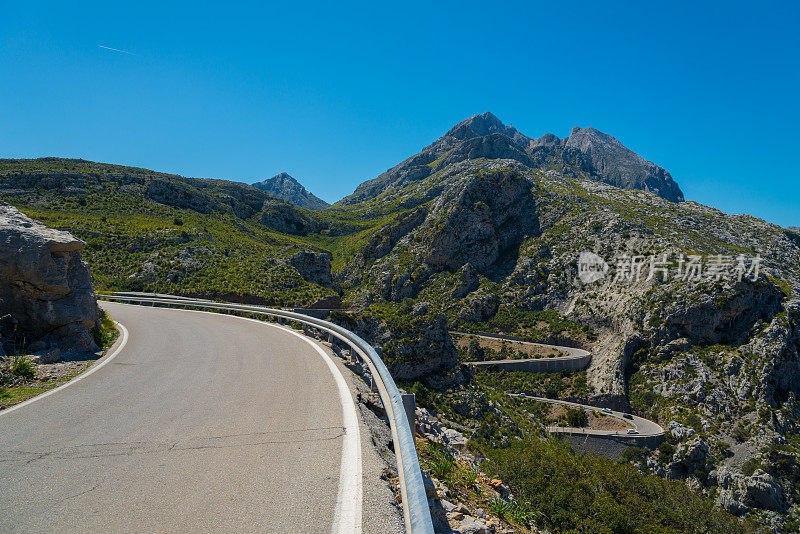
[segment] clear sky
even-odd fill
[[[472,114],[489,111],[533,138],[548,132],[565,137],[573,126],[592,126],[614,136],[642,156],[668,169],[689,198],[731,213],[749,213],[784,226],[800,224],[800,2],[669,2],[656,7],[650,2],[452,2],[279,3],[195,2],[179,6],[156,2],[31,2],[4,2],[0,24],[0,157],[64,156],[138,166],[190,176],[257,181],[286,170],[324,200],[335,201],[438,138],[455,123]]]

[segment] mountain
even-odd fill
[[[791,227],[787,227],[787,229],[793,232],[800,234],[800,227],[790,226]]]
[[[695,202],[683,202],[680,190],[669,175],[596,130],[576,129],[563,141],[550,134],[533,141],[485,113],[462,122],[431,146],[368,183],[331,209],[383,217],[339,273],[347,306],[362,311],[361,322],[386,310],[435,310],[453,330],[511,334],[531,341],[583,347],[593,354],[590,366],[567,383],[546,382],[523,374],[503,378],[480,374],[461,380],[457,365],[445,378],[419,379],[422,388],[453,384],[434,401],[437,412],[463,414],[465,399],[523,391],[631,411],[660,423],[669,433],[659,451],[645,452],[635,465],[663,477],[687,481],[715,499],[722,508],[735,515],[754,514],[777,531],[792,531],[791,515],[800,511],[800,369],[800,236],[749,215],[730,215]],[[498,453],[497,427],[484,427],[480,415],[459,424],[471,425],[485,457]],[[580,277],[579,258],[592,257],[605,276],[586,281]],[[391,337],[364,335],[392,355]],[[441,354],[416,351],[416,356],[434,362]]]
[[[487,112],[466,119],[455,126],[442,137],[421,151],[375,178],[359,185],[353,194],[340,201],[339,205],[348,205],[374,198],[394,190],[400,190],[457,163],[481,158],[513,160],[532,168],[551,170],[600,181],[622,188],[646,190],[673,202],[680,202],[685,199],[678,185],[666,170],[642,158],[622,145],[617,139],[592,128],[573,128],[569,137],[561,139],[550,133],[536,139],[525,136],[514,128],[505,125],[491,113]]]
[[[275,176],[266,180],[253,184],[253,187],[262,190],[275,197],[302,208],[316,210],[323,210],[331,205],[306,190],[298,181],[285,172],[283,172]]]
[[[543,413],[506,395],[522,391],[626,410],[654,420],[667,429],[666,440],[655,450],[629,449],[618,464],[585,459],[598,469],[638,470],[671,480],[646,499],[650,502],[679,503],[666,492],[680,485],[731,515],[752,518],[776,532],[796,532],[800,498],[800,234],[748,215],[730,215],[684,198],[667,171],[637,156],[611,137],[589,128],[573,130],[565,140],[550,134],[533,140],[487,113],[462,121],[429,147],[355,190],[354,194],[323,211],[300,209],[251,186],[218,180],[203,180],[80,160],[0,160],[0,198],[51,227],[67,230],[87,244],[83,252],[97,287],[110,290],[137,289],[294,306],[341,298],[344,309],[330,316],[374,344],[402,387],[417,394],[419,405],[470,431],[469,450],[483,458],[501,458],[519,466],[515,443],[545,434]],[[467,371],[460,363],[466,356],[448,331],[507,333],[534,342],[581,347],[593,353],[586,370],[542,375]],[[535,517],[549,516],[526,487],[524,471],[510,487]],[[625,517],[628,504],[615,501],[617,493],[598,483],[592,489],[619,508],[619,513],[597,517]],[[621,530],[667,531],[655,522]],[[558,478],[563,464],[548,463],[540,469]],[[589,509],[584,515],[560,505],[577,519],[596,515]],[[572,452],[561,448],[555,458],[568,462]],[[548,523],[551,531],[571,530]],[[582,530],[602,530],[595,522]]]

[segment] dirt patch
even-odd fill
[[[583,428],[593,430],[618,430],[622,431],[635,427],[624,420],[598,411],[590,410],[583,410],[585,414],[584,423],[578,428]],[[571,426],[567,424],[567,406],[556,404],[551,404],[546,421],[548,425],[559,426]],[[569,408],[574,410],[575,408]]]

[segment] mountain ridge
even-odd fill
[[[244,183],[186,178],[146,170],[75,160],[0,160],[0,197],[54,228],[65,229],[86,242],[85,257],[97,285],[105,290],[154,291],[284,306],[327,307],[340,300],[365,339],[380,349],[389,369],[419,391],[435,388],[437,398],[463,412],[462,401],[526,389],[544,395],[550,388],[523,377],[511,390],[487,376],[463,376],[454,353],[441,351],[451,343],[447,330],[502,332],[534,342],[579,346],[594,354],[588,368],[564,378],[576,387],[554,395],[580,396],[584,404],[622,408],[659,422],[669,433],[665,448],[641,452],[639,467],[666,478],[687,480],[732,514],[758,514],[761,520],[779,525],[787,511],[800,511],[800,406],[800,250],[800,235],[748,215],[730,215],[695,202],[673,202],[645,190],[617,188],[583,169],[621,168],[612,156],[620,151],[626,163],[642,165],[611,138],[593,129],[575,129],[566,142],[551,134],[533,140],[487,115],[459,125],[432,150],[415,155],[385,191],[358,202],[321,211],[298,208]],[[694,281],[674,276],[689,255],[710,265],[717,259],[734,265],[738,256],[761,258],[760,275],[742,280],[709,276]],[[647,263],[638,281],[619,276],[626,257],[660,258],[669,254],[671,279],[647,278]],[[587,250],[614,266],[606,278],[587,285],[578,277],[577,258]],[[501,433],[494,425],[475,433],[475,442],[490,448]],[[520,435],[509,426],[501,434],[512,442]],[[415,176],[409,171],[430,165],[428,172]],[[756,489],[770,498],[753,500]],[[477,415],[477,426],[489,423]]]
[[[613,137],[593,128],[574,127],[568,137],[560,139],[553,134],[545,134],[539,138],[528,137],[512,126],[507,126],[489,111],[464,119],[416,155],[410,157],[378,176],[359,185],[352,194],[335,203],[343,206],[358,203],[421,180],[454,163],[478,158],[515,160],[529,167],[543,170],[555,167],[567,172],[628,189],[638,189],[648,191],[673,202],[685,201],[683,193],[668,171],[634,153]]]

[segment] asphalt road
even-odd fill
[[[631,414],[629,418],[624,417],[624,412],[617,411],[603,412],[602,408],[565,401],[520,394],[515,396],[552,404],[557,404],[604,413],[609,416],[617,418],[632,424],[634,428],[639,433],[630,435],[625,431],[584,429],[563,427],[548,427],[548,431],[553,432],[565,432],[577,434],[585,434],[599,436],[622,435],[632,438],[645,438],[663,434],[664,430],[661,426],[654,422]]]
[[[128,344],[103,368],[59,392],[0,417],[0,532],[83,531],[125,532],[206,531],[330,532],[341,500],[340,479],[346,442],[342,395],[329,363],[306,341],[287,331],[234,317],[177,310],[102,303],[129,332]]]

